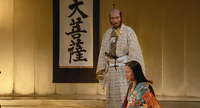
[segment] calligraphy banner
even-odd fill
[[[53,6],[54,12],[53,14],[54,34],[53,58],[53,82],[56,83],[97,83],[96,75],[95,71],[96,71],[97,62],[99,50],[99,0],[53,0]]]
[[[93,28],[93,0],[84,0],[77,2],[79,1],[74,2],[74,0],[60,0],[60,44],[59,63],[59,67],[62,68],[93,68]]]

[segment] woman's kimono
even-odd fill
[[[126,96],[125,95],[124,101],[121,108],[161,108],[160,104],[158,102],[151,92],[150,93],[149,84],[146,82],[143,82],[139,83],[134,89],[134,85],[132,88],[130,86],[129,89]],[[132,84],[133,83],[129,84],[132,85]]]

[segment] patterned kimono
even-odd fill
[[[160,104],[158,102],[151,92],[150,91],[149,86],[147,82],[143,82],[139,83],[134,89],[134,86],[129,88],[128,93],[127,91],[127,95],[124,99],[124,101],[121,108],[161,108]],[[129,84],[132,85],[132,84],[133,83]]]
[[[105,52],[109,52],[110,49],[111,35],[113,28],[109,28],[106,32],[103,37],[102,43],[98,60],[97,68],[96,73],[97,74],[97,78],[101,84],[103,90],[104,89],[106,84],[106,92],[107,108],[120,108],[128,87],[129,83],[126,78],[125,75],[124,65],[115,67],[109,65],[116,63],[114,59],[108,58],[110,57],[105,56]],[[118,34],[118,37],[116,45],[116,56],[121,57],[127,56],[128,60],[129,61],[134,60],[138,61],[141,65],[144,73],[145,75],[145,68],[144,61],[141,49],[139,44],[138,39],[133,29],[123,24],[122,24],[121,28]],[[98,76],[103,76],[103,78],[98,78]]]

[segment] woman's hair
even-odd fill
[[[136,80],[136,87],[139,83],[144,82],[148,82],[148,81],[144,75],[140,64],[139,62],[133,60],[133,61],[128,62],[127,61],[126,66],[129,66],[131,69],[133,73]],[[150,90],[153,94],[155,97],[154,91],[151,85],[149,83],[149,88]]]

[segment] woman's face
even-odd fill
[[[129,66],[125,66],[125,71],[127,80],[130,81],[135,81],[135,78],[133,72]]]

